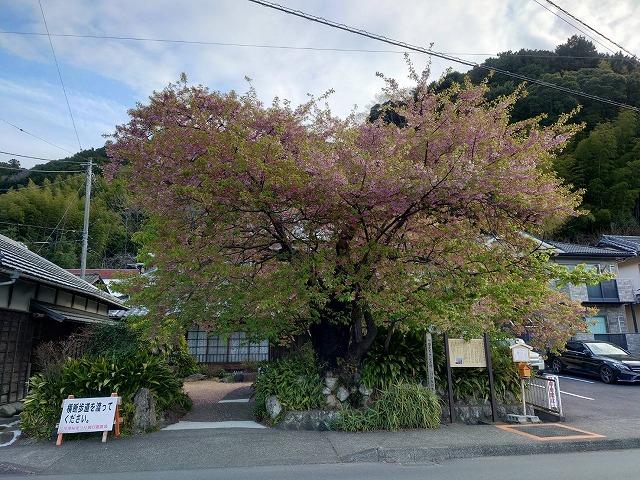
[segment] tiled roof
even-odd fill
[[[60,322],[65,321],[84,323],[112,324],[116,322],[104,316],[98,314],[74,309],[57,305],[54,305],[42,302],[32,301],[31,304],[32,309],[39,312],[44,313],[53,319]],[[126,312],[126,310],[122,310],[122,312]]]
[[[610,247],[623,250],[631,253],[636,254],[640,253],[640,236],[607,235],[603,235],[600,240],[598,244],[599,246]]]
[[[123,304],[116,298],[100,290],[64,269],[31,251],[24,245],[0,234],[0,269],[7,271],[18,271],[21,275],[56,287],[63,288],[79,293],[84,294],[107,303],[111,307],[122,308]]]
[[[634,255],[627,251],[618,250],[613,248],[599,247],[561,242],[553,241],[547,241],[547,243],[558,249],[558,256],[565,256],[596,257],[628,257]]]

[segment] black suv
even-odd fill
[[[626,382],[640,382],[640,357],[632,355],[627,351],[618,346],[608,342],[584,340],[586,341],[571,341],[567,343],[564,351],[559,355],[550,354],[547,364],[551,372],[558,373],[565,371],[597,376],[605,383]]]

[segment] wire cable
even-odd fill
[[[18,168],[1,166],[0,167],[1,170],[8,170],[28,172],[43,173],[84,173],[84,170],[38,170],[22,168]]]
[[[587,28],[608,41],[622,50],[631,56],[636,60],[639,58],[633,53],[628,50],[620,44],[610,38],[601,32],[592,27],[577,17],[555,3],[549,0],[544,0],[571,18],[575,20]]]
[[[48,227],[31,224],[28,224],[16,222],[0,221],[0,224],[8,225],[21,226],[43,229],[52,230],[56,229],[56,227]],[[61,228],[57,228],[58,231],[81,233],[82,231],[83,230],[67,229]]]
[[[51,36],[49,33],[48,25],[47,24],[44,10],[42,4],[41,0],[38,0],[39,5],[50,46],[57,71],[64,95],[70,117],[79,148],[79,150],[82,150],[82,146],[79,137],[75,122],[66,90],[60,68],[55,52]]]
[[[80,192],[84,185],[81,185],[77,191],[75,196],[71,198],[62,216],[56,225],[47,238],[43,243],[37,252],[35,252],[39,254],[45,244],[50,240],[53,235],[58,229],[64,220],[66,216],[72,205],[80,193]]]
[[[603,43],[568,20],[538,1],[539,0],[531,0],[557,17],[558,18],[574,28],[598,44],[614,54],[618,52],[616,52],[608,46]]]
[[[1,121],[36,139],[40,140],[50,145],[59,149],[67,152],[71,154],[75,153],[65,148],[55,144],[26,130],[4,119],[0,118],[0,122]]]
[[[276,3],[263,0],[247,0],[250,2],[288,14],[314,22],[372,39],[411,50],[427,54],[453,62],[482,69],[490,72],[494,72],[535,84],[567,93],[573,95],[631,110],[640,112],[640,108],[630,105],[565,87],[555,84],[523,75],[499,68],[488,66],[431,50],[431,49],[410,44],[381,35],[370,32],[306,13],[301,11],[286,7]]]
[[[41,185],[33,184],[32,185],[26,184],[28,185],[17,184],[11,187],[7,188],[0,189],[0,192],[18,191],[25,188],[44,188],[55,185],[61,184],[73,179],[77,177],[73,175],[58,181],[51,182],[47,184],[46,183]]]
[[[6,155],[24,158],[47,161],[48,162],[55,162],[72,163],[76,164],[85,165],[87,162],[68,160],[62,160],[46,158],[33,156],[30,155],[20,154],[0,150],[0,154],[4,154]]]
[[[51,33],[50,37],[81,38],[144,42],[154,42],[192,45],[242,47],[272,49],[315,51],[353,52],[403,54],[408,52],[401,50],[373,49],[298,46],[265,44],[219,42],[215,41],[204,41],[160,38],[106,35],[82,34],[63,34]],[[548,55],[525,54],[504,52],[494,53],[464,52],[442,52],[440,53],[451,55],[493,57],[507,56],[512,57],[545,58],[553,59],[557,58],[580,59],[601,59],[605,57],[601,56],[583,56],[557,55],[552,52]],[[46,33],[38,32],[16,31],[0,31],[0,34],[34,36],[46,36]],[[634,59],[624,58],[621,60],[632,61]]]

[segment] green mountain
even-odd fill
[[[586,126],[557,159],[555,168],[566,183],[584,191],[583,208],[590,213],[571,221],[555,234],[559,239],[588,241],[603,233],[640,234],[640,118],[638,113],[608,104],[530,83],[526,87],[527,95],[516,103],[512,115],[514,122],[540,115],[545,116],[543,123],[550,123],[580,106],[580,110],[571,121],[582,124]],[[611,55],[598,53],[593,43],[582,37],[573,36],[564,44],[557,46],[554,51],[522,49],[516,52],[508,51],[486,60],[484,66],[504,70],[633,106],[640,107],[640,64],[632,58],[621,54]],[[492,72],[476,67],[466,73],[451,71],[431,87],[438,91],[467,78],[475,83],[486,81],[489,87],[489,98],[511,93],[523,82],[498,72]],[[392,110],[375,105],[370,114],[371,119],[384,114],[386,120],[401,125],[405,121]]]
[[[0,233],[25,244],[32,250],[65,268],[76,268],[80,266],[85,186],[85,174],[73,172],[85,168],[77,162],[83,162],[91,156],[95,164],[89,228],[89,245],[87,262],[88,268],[120,268],[135,260],[136,246],[130,238],[140,227],[142,216],[138,210],[132,207],[123,181],[117,179],[108,183],[102,178],[100,166],[108,161],[104,148],[83,151],[71,157],[45,163],[28,170],[19,171],[2,169],[3,166],[19,167],[19,162],[13,160],[0,165]],[[42,173],[37,170],[69,171],[69,173]]]

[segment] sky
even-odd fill
[[[316,96],[335,89],[328,102],[338,116],[369,108],[383,85],[375,72],[381,72],[409,85],[404,57],[398,48],[310,22],[242,0],[41,0],[49,31],[53,34],[80,34],[137,37],[292,47],[386,50],[382,52],[348,52],[146,42],[52,36],[52,41],[81,142],[76,139],[47,36],[0,33],[0,150],[45,158],[62,158],[82,148],[101,147],[116,125],[127,122],[127,110],[186,73],[191,83],[202,84],[214,90],[246,92],[248,85],[244,77],[250,77],[259,96],[268,103],[274,96],[302,103],[309,93]],[[578,31],[531,0],[281,0],[284,5],[413,44],[425,46],[478,62],[497,52],[525,48],[552,49]],[[640,0],[556,0],[558,4],[632,51],[640,52]],[[45,33],[38,0],[0,0],[0,31]],[[430,63],[434,80],[449,68],[464,71],[465,67],[435,58]],[[412,54],[412,61],[421,70],[430,60],[424,55]],[[10,123],[50,142],[56,147],[21,132]],[[24,159],[20,163],[28,168],[42,161]],[[0,153],[0,161],[12,158]]]

